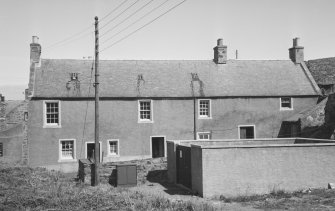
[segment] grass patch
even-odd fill
[[[220,200],[229,203],[234,202],[239,203],[261,209],[269,210],[274,209],[287,210],[285,209],[302,210],[335,210],[335,190],[321,189],[314,189],[310,191],[305,191],[287,192],[283,190],[275,190],[268,194],[258,195],[249,195],[233,197],[228,197],[220,196]]]
[[[75,181],[73,176],[71,177],[56,171],[51,171],[41,168],[33,168],[16,166],[7,164],[0,161],[0,210],[44,210],[48,209],[71,210],[193,210],[215,210],[208,204],[184,201],[182,202],[174,202],[162,197],[154,197],[151,195],[146,195],[137,191],[132,191],[122,188],[116,188],[106,184],[102,184],[96,187],[92,187]]]

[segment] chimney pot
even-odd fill
[[[220,37],[217,41],[217,46],[223,46],[223,39],[221,38]]]
[[[32,43],[33,43],[36,44],[34,43],[38,44],[39,42],[39,37],[37,36],[32,36]]]
[[[299,39],[301,39],[297,37],[293,39],[293,47],[295,47],[299,46]]]

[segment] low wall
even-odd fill
[[[141,184],[145,183],[152,178],[161,182],[167,181],[166,175],[167,163],[166,158],[153,158],[149,159],[126,161],[114,162],[102,163],[100,169],[99,173],[100,177],[100,182],[106,184],[108,183],[112,185],[116,185],[116,165],[132,164],[131,165],[135,164],[137,167],[137,184]],[[78,167],[78,179],[84,183],[91,184],[91,171],[93,166],[95,165],[86,159],[80,159]]]

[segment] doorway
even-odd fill
[[[92,162],[94,162],[94,157],[95,143],[93,142],[86,142],[85,153],[85,158],[91,161]],[[100,156],[99,154],[100,161],[101,163],[102,157],[101,142],[99,142],[99,150]]]
[[[152,158],[154,158],[165,157],[166,151],[166,146],[165,137],[163,136],[159,136],[155,137],[151,137],[151,148]]]
[[[241,126],[237,127],[239,128],[239,139],[254,139],[255,137],[255,126],[253,125],[247,125],[245,126]]]

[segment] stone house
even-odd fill
[[[213,60],[101,60],[99,65],[100,77],[100,156],[101,162],[137,159],[166,156],[166,140],[246,139],[280,137],[286,135],[282,127],[283,120],[307,108],[316,104],[320,91],[303,60],[304,49],[294,39],[294,44],[290,51],[290,60],[227,60],[227,47],[220,38],[215,46]],[[77,167],[77,160],[83,158],[92,158],[94,151],[94,92],[92,74],[93,62],[89,60],[51,59],[41,59],[41,46],[38,42],[38,38],[34,37],[31,46],[29,87],[27,92],[29,100],[28,113],[29,165],[34,166],[43,166],[64,171],[74,171]],[[289,136],[295,136],[294,130],[291,130]]]
[[[27,111],[28,101],[12,100],[5,101],[5,97],[0,94],[0,153],[0,157],[4,157],[11,161],[26,163],[28,158],[27,145],[27,127],[26,122],[28,113]]]

